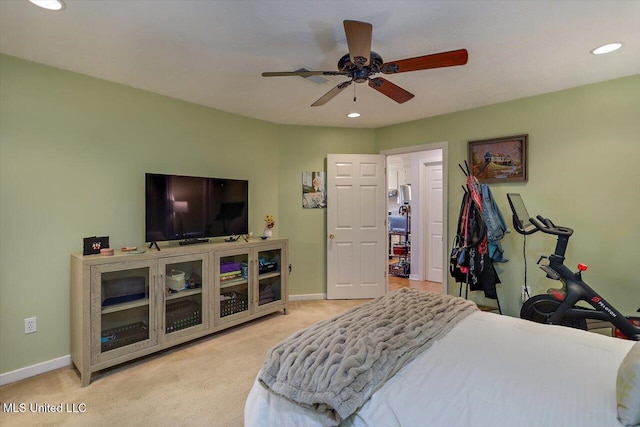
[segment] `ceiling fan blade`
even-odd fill
[[[396,61],[389,62],[382,65],[381,72],[387,74],[391,74],[428,69],[462,65],[466,64],[468,59],[468,53],[466,49],[457,50],[422,56]]]
[[[383,78],[378,77],[369,79],[369,86],[399,103],[403,103],[413,98],[414,94],[411,93],[398,86]]]
[[[358,67],[369,65],[370,61],[372,34],[372,25],[364,22],[349,20],[343,21],[351,62]]]
[[[317,106],[321,106],[325,104],[332,99],[350,85],[351,85],[352,81],[343,82],[337,85],[311,105],[313,107]]]
[[[263,72],[262,75],[264,77],[287,76],[295,76],[308,77],[318,75],[328,75],[332,76],[343,75],[348,75],[344,72],[332,71],[294,71],[292,72]]]

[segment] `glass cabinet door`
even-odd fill
[[[207,299],[203,296],[209,288],[208,277],[207,254],[197,254],[169,258],[160,260],[159,265],[161,290],[164,294],[162,316],[163,321],[161,327],[164,334],[170,338],[180,331],[189,330],[184,333],[189,333],[206,328],[208,322],[206,304]]]
[[[271,303],[282,301],[282,285],[281,281],[282,255],[282,248],[275,248],[273,249],[258,251],[258,293],[257,300],[258,308]]]
[[[91,306],[93,320],[92,325],[92,355],[94,362],[98,362],[109,359],[157,344],[157,336],[154,312],[155,308],[154,300],[153,261],[134,261],[122,263],[96,266],[92,267],[91,287],[98,287],[92,294],[94,299]]]
[[[246,313],[249,309],[250,277],[251,273],[249,255],[247,252],[236,253],[232,252],[228,252],[221,255],[217,264],[215,272],[218,282],[218,295],[216,295],[217,318],[221,320],[242,313]]]

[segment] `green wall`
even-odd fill
[[[466,140],[521,133],[530,134],[530,178],[528,184],[492,186],[506,214],[506,191],[522,191],[531,210],[540,212],[577,229],[568,261],[591,264],[587,277],[618,307],[628,312],[638,307],[639,284],[632,266],[639,255],[640,168],[636,159],[640,157],[640,75],[488,107],[377,129],[350,129],[278,125],[223,112],[93,78],[6,56],[0,56],[0,374],[69,355],[69,254],[81,251],[82,238],[91,235],[110,235],[112,247],[143,244],[143,175],[146,171],[248,179],[250,183],[250,230],[260,235],[266,212],[276,216],[275,235],[290,237],[291,295],[325,293],[326,235],[325,209],[301,209],[301,172],[326,169],[327,153],[374,153],[384,149],[449,141],[449,205],[451,230],[455,222],[463,179],[456,165],[466,157]],[[499,268],[503,284],[498,291],[510,314],[517,313],[519,288],[522,281],[521,236],[513,234],[504,239],[511,262]],[[531,260],[553,248],[553,240],[537,235],[527,241]],[[538,292],[547,285],[530,261],[530,282]],[[38,333],[23,335],[23,318],[38,317]],[[449,283],[451,293],[458,288]]]
[[[0,374],[69,355],[69,254],[82,251],[82,237],[109,234],[111,247],[142,245],[144,240],[144,172],[153,172],[248,179],[250,183],[250,230],[258,235],[262,233],[265,213],[276,217],[275,236],[291,236],[292,294],[324,293],[324,209],[301,210],[301,172],[307,170],[324,170],[326,153],[374,152],[374,130],[362,130],[283,126],[223,112],[105,81],[6,56],[0,58]],[[24,335],[24,318],[38,317],[38,333]],[[290,211],[281,213],[281,205]]]
[[[529,174],[528,183],[491,184],[492,191],[507,221],[511,221],[506,192],[522,193],[530,214],[550,217],[558,224],[570,226],[575,230],[569,244],[566,263],[572,270],[579,261],[591,266],[584,276],[585,280],[619,310],[631,314],[640,307],[640,281],[635,267],[640,256],[640,118],[640,75],[611,81],[377,129],[376,138],[379,150],[444,141],[449,141],[448,180],[449,244],[455,231],[465,178],[457,165],[467,159],[467,141],[529,133]],[[524,278],[523,237],[513,231],[502,240],[510,263],[496,265],[502,284],[497,288],[502,306],[509,315],[518,315],[520,307],[520,293]],[[559,283],[546,279],[535,263],[540,255],[552,253],[556,242],[552,237],[538,233],[527,238],[528,282],[533,287],[533,295]],[[449,293],[457,295],[459,287],[449,279]]]
[[[329,153],[349,154],[354,153],[370,154],[375,152],[374,139],[375,131],[371,130],[292,126],[281,126],[279,130],[280,150],[280,211],[282,227],[279,232],[290,239],[290,258],[293,268],[290,278],[290,295],[326,294],[326,209],[303,209],[301,183],[302,171],[326,171],[326,158]]]

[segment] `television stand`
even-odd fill
[[[71,360],[80,374],[82,387],[89,385],[93,373],[204,337],[279,311],[288,312],[288,271],[289,261],[288,240],[283,237],[264,240],[257,239],[230,244],[219,242],[187,246],[166,245],[161,252],[151,250],[140,254],[118,251],[112,256],[88,255],[75,254],[71,256],[70,277],[70,342]],[[190,286],[175,292],[167,292],[168,284],[175,285],[183,276]],[[110,302],[102,297],[113,298]]]
[[[179,245],[184,246],[184,245],[188,245],[204,243],[208,243],[209,241],[209,239],[205,238],[191,238],[181,241],[179,241]]]
[[[148,247],[150,250],[154,245],[158,252],[159,250],[160,252],[160,249],[157,243],[158,242],[150,242],[149,246]]]

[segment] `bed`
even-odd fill
[[[373,371],[372,384],[356,384],[358,389],[371,389],[353,411],[336,416],[334,409],[310,400],[319,383],[312,381],[306,395],[294,386],[293,398],[277,386],[288,376],[311,378],[310,367],[319,368],[324,381],[329,374],[338,376],[358,369],[351,366],[343,372],[338,369],[316,367],[319,359],[326,359],[330,365],[337,363],[326,347],[341,347],[344,343],[340,336],[345,328],[336,322],[347,315],[347,323],[352,323],[355,309],[299,332],[272,349],[248,396],[245,406],[245,423],[246,427],[273,426],[510,426],[590,426],[599,427],[629,425],[640,422],[640,371],[640,344],[571,328],[539,324],[468,308],[466,300],[449,296],[434,297],[426,292],[404,289],[362,306],[374,305],[374,311],[388,312],[389,299],[444,298],[463,305],[461,317],[445,320],[445,326],[423,310],[417,314],[429,321],[406,329],[413,331],[435,326],[440,332],[429,332],[433,336],[410,352],[383,351],[394,346],[382,343],[372,344],[384,362],[375,361],[361,372]],[[402,365],[388,370],[389,378],[376,378],[376,373],[395,352]],[[620,389],[620,368],[630,365],[626,393],[616,396],[616,384]],[[331,345],[308,345],[305,341],[324,334],[323,342]],[[385,327],[372,329],[358,338],[367,340]],[[626,405],[620,422],[619,404],[621,397]],[[293,341],[299,346],[288,352],[283,349]],[[274,371],[275,354],[281,356]],[[380,300],[387,304],[384,310],[379,309]],[[340,362],[352,355],[339,355]],[[265,371],[275,372],[271,377]],[[351,395],[343,394],[348,401]]]

